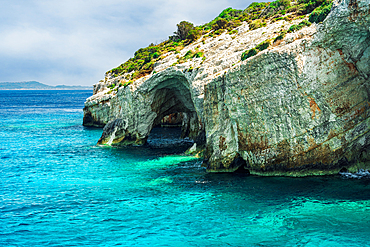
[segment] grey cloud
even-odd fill
[[[176,1],[165,0],[155,1],[137,1],[99,0],[88,1],[82,0],[44,1],[38,0],[16,1],[3,1],[0,11],[0,81],[12,81],[35,80],[52,85],[62,84],[73,85],[92,85],[101,79],[106,71],[126,61],[139,47],[144,47],[153,42],[159,42],[164,40],[176,30],[176,24],[183,20],[187,20],[199,25],[207,22],[214,18],[224,9],[230,7],[244,9],[253,1],[223,0],[208,1],[198,0]]]

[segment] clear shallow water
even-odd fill
[[[175,148],[170,148],[168,134],[173,130],[157,130],[151,139],[151,146],[124,148],[99,147],[95,145],[101,134],[101,129],[84,128],[81,124],[83,115],[82,109],[84,100],[91,95],[92,91],[0,91],[0,246],[199,246],[370,246],[370,179],[345,179],[339,176],[331,177],[283,178],[246,176],[241,174],[208,174],[201,166],[201,160],[175,153],[181,152],[184,143],[174,139]]]

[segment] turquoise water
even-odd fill
[[[170,133],[174,135],[176,131],[158,129],[151,138],[151,145],[142,147],[116,148],[97,146],[96,143],[102,133],[101,129],[86,128],[82,126],[83,101],[93,93],[89,91],[0,91],[0,246],[302,246],[370,246],[370,179],[346,179],[340,176],[296,178],[257,177],[240,174],[208,174],[201,165],[201,160],[181,154],[183,148],[176,139],[172,139],[174,145],[168,145]]]

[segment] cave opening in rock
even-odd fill
[[[348,169],[346,167],[342,167],[340,171],[338,172],[341,173],[348,173]]]
[[[175,112],[177,113],[172,113],[162,118],[160,125],[154,126],[155,127],[166,127],[171,128],[180,127],[181,129],[184,116],[185,113],[181,112]]]
[[[152,146],[159,147],[183,146],[187,148],[191,147],[199,133],[199,123],[198,116],[193,103],[187,80],[183,77],[175,77],[163,81],[152,89],[154,97],[151,105],[152,111],[156,113],[156,116],[153,120],[152,129],[148,138],[147,143]]]
[[[250,175],[250,170],[245,168],[244,166],[241,166],[235,170],[234,173],[241,174]]]

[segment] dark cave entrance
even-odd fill
[[[156,113],[156,116],[152,124],[152,129],[146,143],[152,147],[167,148],[177,148],[184,149],[183,151],[191,147],[198,138],[200,132],[199,119],[193,103],[191,95],[186,78],[182,76],[178,76],[163,81],[153,88],[154,97],[151,105],[152,111]]]

